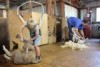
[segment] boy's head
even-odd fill
[[[33,28],[37,27],[35,26],[38,25],[36,21],[37,20],[35,20],[31,18],[31,20],[30,18],[27,22],[27,25]]]

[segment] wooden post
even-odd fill
[[[9,43],[8,42],[7,46],[8,44],[7,49],[10,50],[10,40],[9,31],[9,27],[8,23],[9,25],[8,19],[9,21],[9,14],[10,2],[9,0],[6,0],[6,9],[5,14],[6,12],[6,17],[4,18],[8,18],[7,19],[6,23],[7,22],[6,24],[8,29],[7,30],[7,39]],[[5,29],[5,31],[6,31],[6,30]],[[6,44],[5,43],[5,45],[6,45]]]
[[[8,9],[9,9],[9,5],[10,7],[9,2],[10,4],[9,0],[6,0],[7,8]]]
[[[78,18],[81,18],[80,13],[81,15],[81,11],[79,7],[78,10]]]
[[[32,5],[31,0],[28,1],[30,1],[29,6],[29,11],[32,12]]]
[[[10,1],[8,0],[6,0],[6,4],[7,12],[7,19],[8,17],[8,16],[10,4],[9,5]]]
[[[52,0],[47,0],[47,9],[46,7],[47,11],[47,14],[51,16],[52,14]]]
[[[54,0],[54,16],[56,16],[56,0]]]
[[[61,17],[64,17],[65,16],[64,5],[64,0],[60,0],[60,8],[61,12],[60,13]]]
[[[62,39],[63,39],[63,35],[65,35],[64,28],[65,30],[65,22],[64,24],[65,20],[64,22],[65,13],[64,0],[60,0],[60,9],[61,13],[60,11],[61,20],[61,24],[62,32],[61,31],[62,35]]]

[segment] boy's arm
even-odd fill
[[[20,30],[21,37],[20,40],[23,41],[23,29],[24,29],[26,25],[25,24],[23,25],[22,26]]]

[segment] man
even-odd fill
[[[87,21],[86,20],[82,21],[82,20],[75,17],[70,17],[67,19],[69,31],[69,39],[72,40],[73,35],[72,31],[72,27],[74,27],[74,30],[77,35],[82,39],[86,39],[85,38],[83,31],[83,25],[87,23]]]

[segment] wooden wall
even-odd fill
[[[8,21],[9,25],[9,29],[10,41],[10,49],[12,49],[13,45],[12,41],[14,41],[18,43],[21,47],[18,48],[21,49],[23,45],[23,43],[19,41],[19,40],[15,38],[16,36],[16,34],[20,34],[20,29],[23,23],[22,22],[19,18],[16,13],[16,10],[12,10],[14,9],[10,10],[9,9]],[[42,26],[41,25],[42,37],[41,44],[47,44],[48,42],[48,30],[47,25],[48,27],[47,20],[47,16],[48,15],[44,14],[44,18]],[[30,18],[32,15],[32,18],[34,14],[37,20],[38,20],[41,14],[39,13],[31,13],[33,14],[28,13],[24,13],[24,19],[26,20]],[[29,39],[30,37],[28,29],[27,28],[23,31],[24,33],[24,37]]]
[[[48,21],[48,25],[49,35],[49,39],[48,43],[55,43],[56,41],[56,18],[52,16],[49,16]]]
[[[48,19],[47,21],[48,16],[49,15],[45,14],[43,16],[43,21],[40,29],[41,31],[41,41],[40,45],[47,44],[48,44]],[[32,12],[32,18],[36,18],[34,19],[38,22],[36,23],[39,23],[41,15],[41,13]]]
[[[23,46],[23,43],[21,42],[17,39],[16,40],[16,35],[19,34],[20,34],[20,29],[22,25],[23,24],[19,18],[16,13],[16,10],[9,10],[8,19],[9,29],[10,43],[10,49],[12,49],[13,45],[12,41],[18,42],[17,43],[21,46]],[[25,37],[29,38],[28,31],[26,28],[25,33]],[[19,48],[21,48],[20,46]]]
[[[62,18],[62,32],[63,30],[62,34],[62,38],[66,40],[68,40],[69,39],[68,30],[67,18]]]

